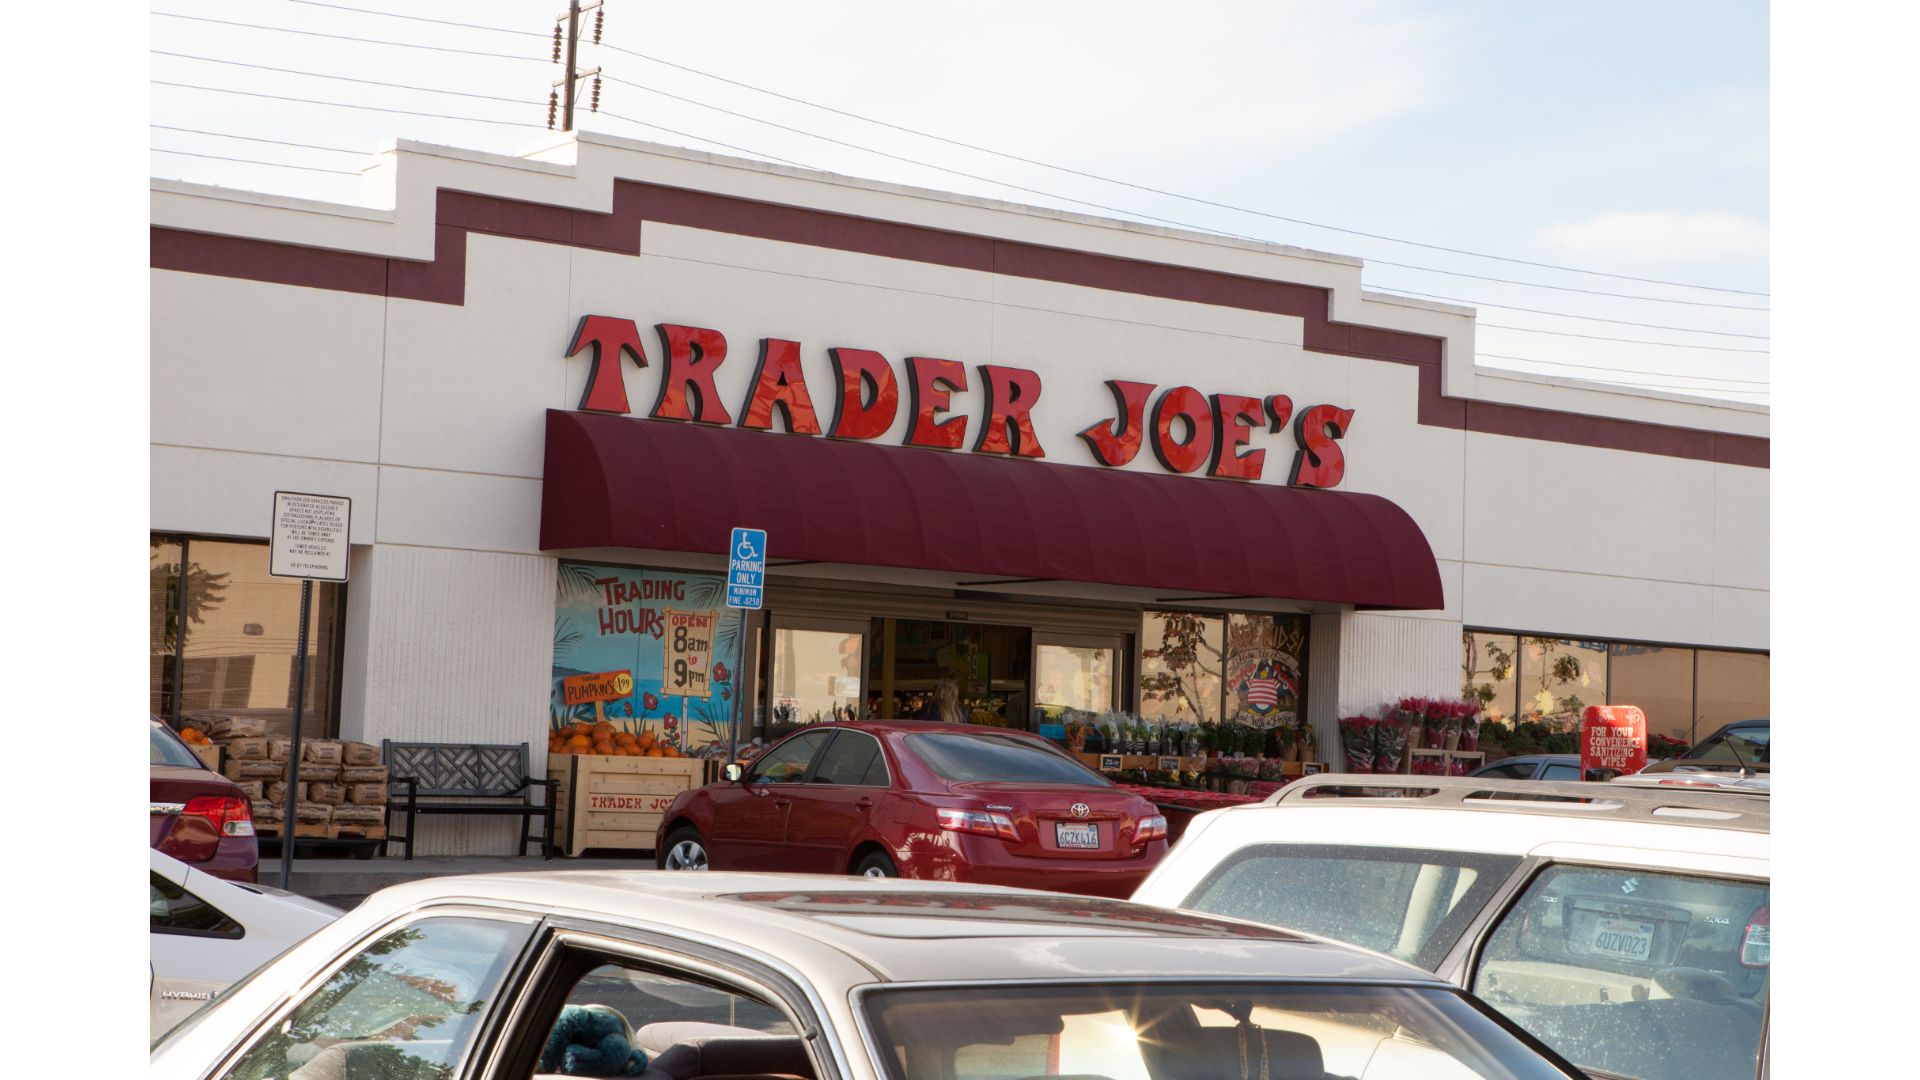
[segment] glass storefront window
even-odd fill
[[[180,568],[182,545],[177,541],[153,536],[150,540],[150,713],[168,719],[172,718],[175,699],[176,676],[180,644],[178,635]]]
[[[1705,739],[1727,723],[1739,720],[1769,716],[1770,700],[1770,658],[1767,654],[1708,650],[1699,650],[1697,654],[1698,670],[1696,717],[1694,742]]]
[[[1481,702],[1485,719],[1509,725],[1519,712],[1518,671],[1519,640],[1517,636],[1466,631],[1463,644],[1463,698]]]
[[[1548,722],[1563,728],[1577,727],[1586,706],[1608,704],[1607,685],[1607,648],[1606,643],[1559,638],[1527,636],[1521,643],[1519,672],[1520,714],[1527,719]]]
[[[268,574],[268,544],[155,536],[151,540],[150,618],[152,627],[150,703],[156,712],[171,720],[176,710],[183,725],[210,714],[239,714],[264,718],[269,736],[290,735],[299,630],[300,582]],[[316,582],[309,615],[303,710],[303,736],[330,737],[337,731],[337,644],[344,593],[341,584]]]
[[[769,736],[775,739],[799,726],[821,722],[857,719],[860,711],[864,633],[858,629],[819,629],[776,625],[772,632],[772,670],[770,684]]]
[[[1048,720],[1056,719],[1069,709],[1101,714],[1113,708],[1117,651],[1114,647],[1080,646],[1041,642],[1034,647],[1037,669],[1035,704],[1040,716]]]
[[[1660,735],[1691,743],[1693,722],[1694,650],[1634,644],[1616,643],[1610,646],[1609,697],[1612,703],[1637,706],[1646,714],[1648,736]]]
[[[1302,711],[1308,620],[1304,615],[1229,614],[1226,621],[1226,644],[1224,666],[1225,714],[1227,721],[1261,727],[1294,723]]]
[[[1141,642],[1140,716],[1153,721],[1217,721],[1221,718],[1225,643],[1225,619],[1221,616],[1169,611],[1149,611],[1144,614]]]

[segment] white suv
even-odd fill
[[[1132,898],[1137,901],[1246,919],[1322,935],[1416,963],[1471,991],[1592,1075],[1650,1080],[1713,1080],[1766,1076],[1769,933],[1769,799],[1763,795],[1691,789],[1474,778],[1333,775],[1296,780],[1264,803],[1201,814]]]

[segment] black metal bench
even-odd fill
[[[422,814],[482,815],[517,815],[523,819],[518,855],[525,855],[527,844],[538,839],[544,858],[553,858],[558,780],[532,778],[529,772],[529,752],[527,744],[460,744],[383,741],[381,754],[389,771],[389,797],[386,805],[389,828],[387,844],[400,843],[410,861],[417,817]],[[391,827],[394,813],[405,814],[406,834],[395,836]],[[535,838],[530,829],[535,818],[544,819],[544,833]],[[544,790],[544,798],[536,804],[531,797],[535,788]]]

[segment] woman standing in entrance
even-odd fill
[[[960,705],[958,681],[951,676],[941,678],[934,693],[922,710],[919,719],[949,723],[964,723],[967,718]]]

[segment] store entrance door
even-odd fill
[[[1120,659],[1125,652],[1125,640],[1122,636],[1036,634],[1034,642],[1034,726],[1039,733],[1059,741],[1065,741],[1065,716],[1070,711],[1092,714],[1089,719],[1119,707]]]
[[[870,628],[877,645],[869,667],[867,715],[877,719],[934,719],[932,703],[940,684],[949,678],[955,681],[962,713],[969,722],[1019,728],[1028,727],[1032,630],[1025,627],[924,619],[876,618]]]
[[[858,719],[864,698],[861,678],[866,665],[868,623],[864,620],[805,618],[775,614],[770,617],[771,649],[768,695],[768,740],[775,740],[798,728],[815,723]]]

